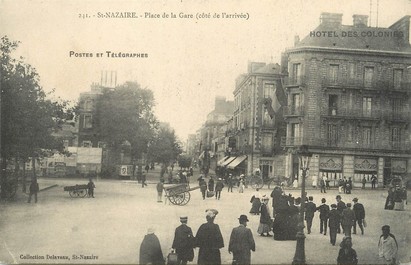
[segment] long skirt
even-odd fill
[[[253,214],[259,214],[260,210],[261,203],[259,198],[254,198],[253,203],[252,201],[252,206],[250,210],[250,213]]]
[[[271,230],[271,226],[268,224],[259,223],[258,229],[257,232],[259,234],[269,233]]]

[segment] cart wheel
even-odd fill
[[[174,197],[175,201],[177,205],[183,205],[183,203],[185,199],[186,195],[185,197],[185,192],[177,194]]]
[[[187,204],[190,200],[191,195],[190,194],[189,192],[185,192],[184,194],[184,196],[185,194],[184,199],[180,205],[182,206]]]
[[[78,190],[78,196],[81,197],[85,197],[88,193],[86,189],[81,189],[83,190]]]
[[[74,197],[72,198],[77,197],[77,194],[75,190],[70,190],[69,193],[70,197]]]
[[[260,189],[262,188],[264,184],[262,178],[256,177],[255,177],[251,179],[251,184],[252,188],[257,189],[255,188],[260,188]]]
[[[170,191],[169,195],[169,199],[171,203],[175,205],[178,204],[176,199],[176,196],[179,196],[177,195],[173,192]]]

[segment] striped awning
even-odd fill
[[[221,165],[222,166],[226,166],[232,162],[232,161],[236,159],[235,155],[234,157],[230,157],[224,161]]]
[[[229,158],[229,156],[226,156],[224,157],[220,160],[217,162],[217,166],[218,164],[220,166],[223,162]]]
[[[234,169],[236,167],[245,160],[247,159],[247,156],[245,155],[240,156],[236,157],[230,164],[229,163],[227,167],[231,169]]]

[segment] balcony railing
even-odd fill
[[[283,110],[283,115],[286,116],[303,116],[304,114],[304,107],[302,106],[285,106]]]
[[[387,91],[400,92],[404,92],[411,93],[411,82],[401,82],[396,84],[392,81],[380,80],[373,80],[367,83],[362,79],[356,79],[350,78],[344,79],[332,80],[327,78],[321,80],[321,84],[323,87],[348,88],[357,89],[374,90]]]
[[[382,118],[387,119],[385,120],[400,121],[410,121],[411,113],[408,111],[394,111],[390,110],[392,111],[386,111],[382,112]]]
[[[382,111],[378,109],[374,110],[367,111],[360,109],[353,109],[337,108],[335,109],[331,108],[323,107],[321,111],[321,115],[323,116],[334,117],[338,118],[341,117],[348,118],[369,119],[380,119],[382,114]]]
[[[331,148],[348,149],[369,150],[406,151],[411,151],[411,145],[410,141],[371,141],[373,142],[367,141],[358,140],[346,141],[348,140],[333,138],[335,139],[324,139],[316,138],[304,139],[304,141],[302,137],[281,137],[281,147],[296,147],[302,145],[306,145],[320,147]]]
[[[307,82],[307,76],[300,75],[302,76],[294,77],[285,77],[284,82],[286,87],[294,86],[298,86],[305,85]]]

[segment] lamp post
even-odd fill
[[[300,167],[302,171],[302,175],[301,198],[301,204],[299,218],[298,229],[296,237],[297,242],[296,243],[296,248],[295,253],[292,264],[295,265],[306,265],[305,258],[305,249],[304,220],[305,200],[306,196],[305,189],[305,181],[308,168],[309,164],[312,154],[308,150],[308,146],[302,145],[297,152],[299,159],[300,163]]]

